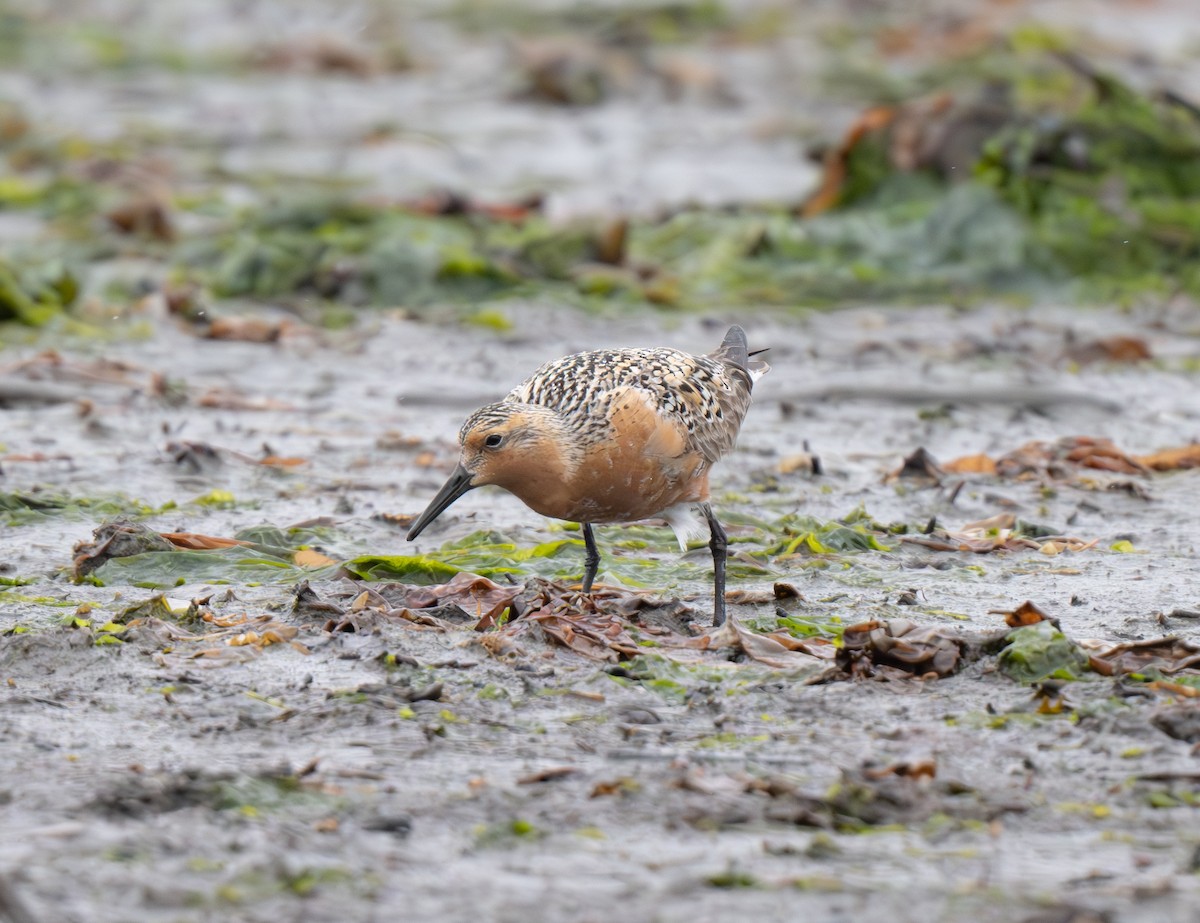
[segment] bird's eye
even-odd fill
[[[487,436],[484,442],[484,445],[489,448],[495,448],[500,446],[503,441],[503,435],[496,433],[494,433]]]

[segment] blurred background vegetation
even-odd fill
[[[336,6],[298,0],[145,4],[0,0],[0,318],[23,325],[87,325],[157,308],[204,327],[225,313],[268,309],[326,325],[352,324],[362,308],[386,308],[504,328],[507,305],[519,299],[595,310],[804,309],[853,303],[1015,301],[1123,302],[1200,296],[1200,18],[1179,0],[825,3],[776,0],[369,0]]]

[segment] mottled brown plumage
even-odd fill
[[[582,523],[588,553],[583,588],[588,593],[599,562],[591,529],[593,523],[626,522],[663,515],[674,528],[684,548],[686,536],[697,522],[691,509],[698,508],[709,524],[718,584],[714,620],[723,621],[724,534],[708,506],[710,467],[733,447],[750,402],[752,383],[769,369],[765,362],[750,359],[743,330],[735,325],[716,352],[702,357],[667,348],[598,350],[571,355],[542,366],[501,401],[481,408],[469,417],[458,434],[462,450],[459,467],[409,532],[410,541],[467,489],[488,484],[504,487],[541,515]]]

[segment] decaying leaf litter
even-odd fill
[[[679,563],[665,528],[604,528],[607,589],[581,618],[564,615],[582,564],[576,534],[539,521],[508,497],[480,493],[415,551],[401,541],[404,526],[453,461],[452,430],[463,413],[550,356],[602,344],[667,343],[697,350],[712,338],[707,316],[582,316],[549,307],[566,288],[519,302],[493,277],[483,294],[509,293],[465,327],[388,317],[338,332],[329,308],[271,313],[230,302],[202,275],[142,301],[115,341],[95,341],[98,304],[78,311],[86,327],[8,351],[4,445],[6,746],[5,828],[17,831],[0,849],[5,901],[53,918],[363,917],[398,901],[431,918],[528,913],[583,920],[600,899],[663,918],[727,914],[861,916],[1018,919],[1103,911],[1118,919],[1187,919],[1194,896],[1195,595],[1190,579],[1193,536],[1178,511],[1194,508],[1195,312],[1188,300],[1146,297],[1125,310],[882,308],[798,317],[731,312],[771,349],[775,371],[720,482],[738,561],[732,600],[739,621],[716,637],[695,624],[707,580],[704,548]],[[618,264],[615,290],[688,308],[694,295]],[[269,67],[355,69],[319,49]],[[621,235],[613,230],[579,244],[590,261]],[[247,322],[234,336],[212,331],[212,312]],[[680,252],[715,225],[700,213]],[[149,207],[134,233],[159,239]],[[117,535],[136,553],[109,556]],[[136,304],[118,287],[103,302]],[[114,875],[139,886],[110,892]]]

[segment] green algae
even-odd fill
[[[91,575],[99,585],[110,586],[130,585],[142,588],[166,588],[193,583],[213,584],[217,585],[294,582],[314,575],[313,569],[297,567],[291,561],[239,548],[205,551],[180,550],[165,552],[148,552],[108,561]]]
[[[0,322],[11,321],[30,326],[43,326],[60,313],[70,308],[75,302],[79,292],[79,283],[75,275],[57,260],[21,266],[0,258]]]
[[[356,579],[397,581],[417,585],[437,585],[447,582],[463,569],[423,555],[403,556],[364,555],[351,559],[342,565],[346,573]],[[474,572],[486,577],[494,576],[495,571],[481,568]]]
[[[1064,38],[1030,25],[976,55],[933,66],[915,75],[858,89],[872,102],[915,107],[941,93],[950,93],[963,130],[974,134],[974,148],[948,150],[902,169],[896,163],[887,132],[871,132],[845,155],[846,176],[838,196],[839,214],[884,222],[931,213],[957,198],[976,219],[963,227],[981,244],[990,236],[996,248],[992,256],[969,240],[962,252],[944,251],[958,271],[965,291],[1034,292],[1074,290],[1078,294],[1113,298],[1137,292],[1200,291],[1196,257],[1200,250],[1200,122],[1197,109],[1169,92],[1139,92],[1071,53]],[[917,131],[925,130],[937,115],[912,116]],[[923,248],[913,252],[914,264],[924,259]]]
[[[344,566],[347,571],[361,579],[386,579],[418,584],[443,584],[457,573],[466,571],[490,578],[521,574],[549,577],[564,577],[576,572],[582,563],[583,541],[576,539],[561,539],[529,547],[520,546],[502,533],[494,531],[478,531],[460,539],[443,544],[438,551],[424,555],[362,556],[347,561]],[[562,561],[558,557],[565,551],[569,552]]]
[[[0,520],[10,526],[20,526],[49,517],[61,517],[67,519],[142,519],[176,509],[176,504],[170,501],[160,506],[154,506],[144,501],[119,493],[101,496],[74,496],[49,489],[34,488],[26,491],[14,492],[0,492]]]
[[[476,827],[474,831],[474,846],[478,849],[501,848],[511,848],[519,843],[536,841],[546,836],[547,832],[530,821],[522,818],[513,819]]]
[[[1006,645],[999,654],[999,669],[1018,682],[1029,683],[1050,679],[1076,680],[1088,669],[1088,657],[1079,646],[1047,620],[1016,629],[1009,633]]]
[[[870,138],[850,152],[838,210],[805,220],[783,209],[694,210],[631,222],[625,262],[639,272],[597,265],[599,229],[582,224],[555,228],[534,214],[516,224],[478,214],[428,215],[338,200],[247,214],[231,235],[219,235],[188,250],[188,263],[220,295],[266,297],[303,293],[333,298],[351,291],[364,302],[416,307],[540,294],[580,305],[597,299],[699,308],[725,304],[820,305],[867,299],[897,300],[1047,292],[1075,280],[1113,292],[1124,286],[1159,289],[1173,281],[1189,290],[1200,284],[1193,258],[1200,243],[1200,123],[1185,109],[1096,77],[1082,103],[1080,87],[1072,84],[1049,115],[1013,104],[1007,118],[982,142],[971,167],[952,178],[931,168],[902,173],[891,164],[884,144]]]
[[[339,566],[333,562],[320,566],[303,566],[296,563],[296,553],[310,547],[313,542],[332,538],[329,530],[285,529],[264,525],[247,528],[234,534],[234,538],[246,544],[208,550],[154,550],[107,560],[89,575],[92,582],[102,586],[130,585],[142,588],[161,589],[193,583],[216,584],[267,584],[296,583],[303,579],[332,576]]]
[[[648,651],[605,669],[611,681],[624,686],[637,685],[671,704],[684,704],[717,696],[728,698],[752,694],[766,685],[803,683],[811,680],[815,668],[807,666],[786,670],[749,662],[682,660]],[[759,737],[738,737],[739,742],[761,742]],[[723,742],[714,739],[708,746]]]
[[[554,579],[581,579],[584,547],[581,538],[558,539],[532,546],[522,545],[500,531],[477,531],[424,554],[392,556],[368,555],[351,558],[342,567],[358,579],[389,580],[416,583],[442,583],[461,570],[492,578],[535,576]],[[727,523],[745,527],[729,541],[735,551],[728,560],[727,573],[731,584],[776,575],[782,566],[793,567],[804,557],[835,561],[846,555],[893,550],[883,542],[888,530],[859,510],[840,520],[823,521],[791,513],[772,520],[732,510],[724,518]],[[600,580],[645,588],[666,587],[711,581],[711,559],[706,540],[692,542],[689,551],[681,555],[673,531],[663,526],[635,524],[606,526],[596,531],[601,558]],[[577,524],[557,524],[551,531],[577,532]]]
[[[766,633],[782,630],[796,638],[821,638],[839,643],[846,626],[843,619],[838,616],[815,617],[796,613],[786,613],[778,609],[773,615],[745,618],[745,625],[755,632]]]
[[[737,15],[718,0],[700,0],[686,3],[675,0],[655,0],[649,3],[609,3],[587,2],[556,7],[539,7],[512,0],[453,0],[440,15],[468,32],[491,33],[498,29],[526,35],[573,33],[590,34],[613,42],[634,43],[676,44],[701,40],[717,33],[761,31],[763,22],[771,21],[762,15]]]

